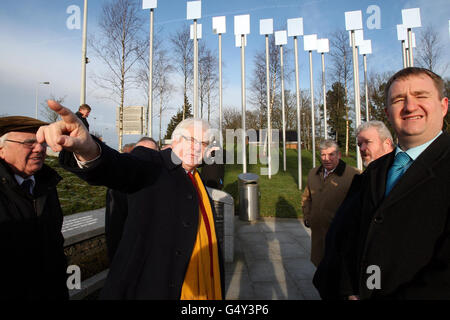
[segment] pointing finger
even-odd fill
[[[60,115],[64,122],[69,123],[73,123],[78,121],[76,115],[71,112],[68,108],[66,108],[59,103],[53,100],[48,100],[47,103],[50,108],[51,109]]]

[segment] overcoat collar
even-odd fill
[[[344,172],[346,167],[346,163],[340,159],[338,164],[333,173],[337,174],[338,176],[342,176]],[[318,175],[324,170],[323,165],[322,165],[317,169],[316,174]]]

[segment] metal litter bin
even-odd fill
[[[251,173],[243,173],[238,176],[239,204],[239,216],[240,220],[249,221],[253,221],[259,219],[259,196],[260,198],[258,179],[259,181],[259,176],[255,174]]]

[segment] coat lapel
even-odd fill
[[[428,148],[424,150],[408,169],[393,188],[382,204],[385,208],[399,201],[421,186],[424,183],[433,178],[437,173],[433,169],[437,162],[448,153],[448,150],[450,139],[448,135],[442,134],[439,138],[434,141]]]

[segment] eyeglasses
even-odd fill
[[[201,142],[192,137],[190,138],[187,137],[183,135],[181,136],[187,141],[193,144],[201,145],[201,146],[206,147],[210,144],[209,143],[208,141],[201,141]]]
[[[34,148],[38,143],[36,139],[28,139],[23,141],[19,141],[7,139],[5,141],[17,143],[21,144],[26,147],[30,149]],[[47,144],[46,143],[42,143],[42,145],[45,149],[47,146]]]

